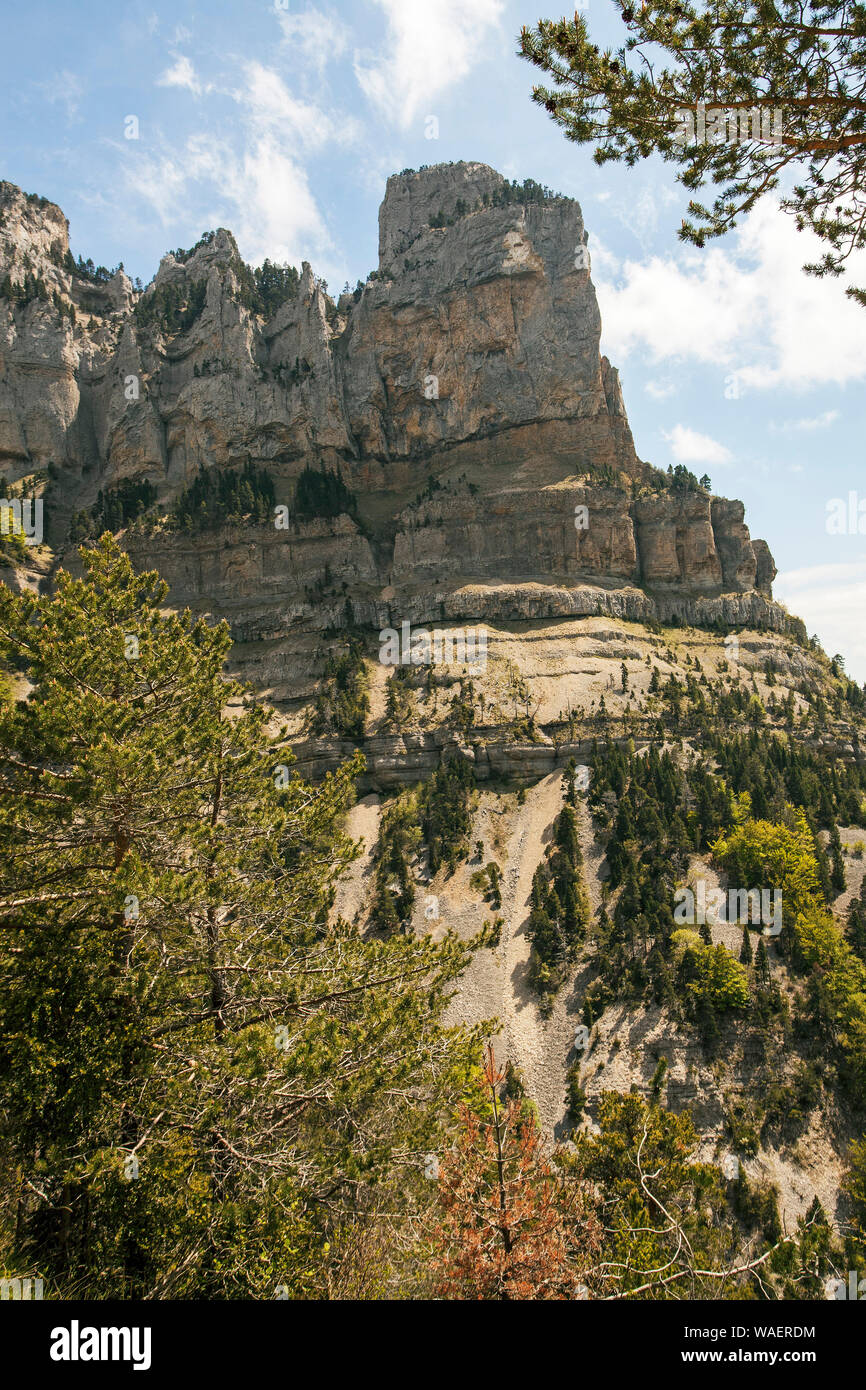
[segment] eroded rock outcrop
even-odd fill
[[[128,480],[153,483],[163,512],[200,472],[253,464],[271,473],[278,503],[292,507],[295,480],[304,468],[338,468],[357,502],[355,516],[293,519],[289,529],[237,525],[195,533],[172,531],[126,534],[137,564],[160,567],[178,600],[228,615],[239,640],[401,618],[525,618],[590,613],[713,621],[741,612],[755,625],[777,626],[770,592],[775,569],[767,544],[751,540],[740,502],[715,498],[695,487],[676,488],[635,453],[616,370],[599,352],[601,326],[580,205],[529,184],[518,189],[484,164],[458,163],[392,176],[380,212],[379,265],[363,284],[334,303],[307,263],[268,294],[243,263],[231,232],[219,228],[187,252],[168,253],[146,290],[135,290],[123,272],[72,264],[66,220],[59,207],[0,184],[0,465],[15,476],[53,465],[47,511],[54,544],[61,550],[69,513]]]

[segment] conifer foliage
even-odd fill
[[[439,1164],[440,1209],[432,1242],[439,1297],[490,1300],[533,1300],[572,1299],[581,1295],[581,1264],[600,1243],[600,1229],[585,1191],[576,1182],[566,1186],[545,1154],[534,1113],[513,1096],[503,1104],[500,1093],[507,1072],[497,1066],[491,1043],[487,1045],[482,1069],[490,1113],[484,1118],[464,1107],[461,1112],[462,1126],[454,1151],[447,1153]]]
[[[291,755],[266,731],[266,712],[221,674],[231,640],[227,628],[164,611],[166,588],[153,572],[137,576],[111,536],[83,553],[84,578],[59,573],[53,596],[0,592],[0,656],[25,671],[32,690],[25,701],[0,703],[0,1134],[0,1265],[11,1274],[40,1273],[54,1297],[274,1297],[282,1284],[293,1297],[326,1292],[331,1261],[362,1223],[392,1152],[432,1148],[450,1096],[462,1091],[474,1043],[462,1030],[444,1031],[438,1020],[467,950],[448,935],[440,945],[401,936],[372,942],[329,913],[335,877],[354,851],[338,828],[361,764],[357,757],[314,789],[290,774]],[[392,1212],[405,1200],[405,1181],[393,1193]]]
[[[585,936],[590,917],[589,901],[582,877],[583,859],[578,832],[576,812],[570,804],[566,804],[555,820],[553,838],[545,858],[536,870],[532,885],[532,906],[528,930],[534,949],[532,979],[535,987],[544,992],[556,987],[559,969],[574,959]]]

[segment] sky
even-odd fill
[[[531,177],[581,201],[603,324],[602,349],[619,368],[638,455],[662,468],[677,462],[711,477],[715,493],[743,499],[752,535],[767,539],[780,571],[773,590],[860,682],[866,681],[866,481],[863,458],[866,417],[866,311],[844,296],[845,281],[816,281],[801,271],[815,245],[773,202],[761,203],[739,227],[699,252],[675,236],[688,200],[670,165],[654,159],[632,168],[593,165],[590,148],[571,145],[529,96],[539,74],[515,52],[520,26],[561,14],[558,0],[409,0],[234,0],[129,6],[90,0],[85,9],[45,0],[40,6],[5,6],[0,176],[60,204],[69,219],[73,253],[150,281],[165,250],[190,246],[210,227],[228,226],[247,260],[309,261],[335,294],[377,266],[377,211],[390,172],[451,160],[483,160],[511,179]],[[616,45],[624,31],[610,0],[579,0],[595,43]],[[865,252],[856,278],[866,285]]]

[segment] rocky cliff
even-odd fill
[[[160,566],[178,600],[225,614],[245,642],[346,624],[473,618],[521,619],[586,613],[783,625],[770,597],[774,566],[765,542],[751,540],[740,503],[676,485],[636,455],[616,371],[599,352],[601,326],[580,206],[534,185],[512,186],[487,165],[460,163],[390,177],[380,212],[379,265],[366,281],[334,302],[308,264],[274,288],[250,275],[228,230],[207,234],[192,250],[165,255],[151,284],[136,292],[126,275],[72,262],[61,209],[0,183],[0,467],[12,480],[48,470],[47,532],[57,554],[75,563],[65,537],[72,512],[91,507],[100,492],[147,480],[158,493],[151,523],[126,533],[137,564]],[[201,473],[249,464],[266,470],[291,521],[284,527],[240,523],[190,532],[167,528],[158,519]],[[293,512],[295,480],[306,468],[338,470],[355,500],[351,515],[302,517]]]

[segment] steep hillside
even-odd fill
[[[771,595],[775,569],[767,543],[751,538],[741,502],[714,496],[709,479],[655,468],[636,454],[615,369],[599,352],[601,326],[580,206],[530,182],[517,187],[484,165],[460,163],[392,176],[380,212],[379,267],[335,301],[309,266],[248,268],[225,228],[163,258],[152,284],[134,289],[124,272],[71,261],[64,215],[44,200],[0,184],[0,457],[9,501],[38,498],[44,505],[45,545],[23,534],[4,541],[2,577],[13,587],[49,588],[55,567],[77,568],[76,544],[111,529],[139,570],[157,568],[170,585],[169,603],[229,621],[232,667],[252,683],[295,770],[316,783],[360,748],[365,764],[345,827],[360,849],[337,889],[330,922],[354,923],[365,939],[457,935],[475,947],[449,1006],[449,1017],[499,1028],[498,1050],[551,1136],[594,1133],[607,1089],[693,1111],[703,1157],[742,1174],[737,1217],[790,1228],[818,1202],[843,1235],[847,1218],[839,1183],[866,1106],[866,899],[861,900],[866,828],[866,771],[861,748],[866,698]],[[677,917],[682,890],[704,897],[718,888],[783,894],[772,930],[753,902]]]
[[[838,1191],[848,1149],[862,1126],[862,1104],[846,1080],[846,1065],[814,999],[814,986],[792,946],[793,909],[778,937],[722,908],[707,913],[703,939],[741,961],[745,927],[753,953],[745,968],[752,1002],[714,1011],[710,1025],[690,1008],[675,931],[676,888],[703,883],[705,893],[742,885],[713,853],[717,838],[744,816],[782,823],[804,807],[824,858],[838,825],[843,884],[827,881],[826,894],[842,935],[862,958],[866,936],[854,926],[866,861],[866,767],[861,756],[865,697],[824,656],[788,636],[744,630],[726,636],[684,626],[654,630],[612,618],[490,628],[486,669],[423,668],[391,675],[384,690],[374,661],[365,739],[368,790],[346,826],[363,844],[363,851],[339,893],[334,911],[369,929],[381,928],[383,891],[392,893],[403,928],[439,940],[447,930],[485,941],[465,973],[450,1010],[454,1019],[501,1021],[498,1049],[517,1069],[547,1131],[561,1138],[594,1124],[603,1092],[637,1090],[645,1099],[693,1111],[706,1161],[738,1163],[756,1188],[775,1188],[784,1227],[791,1230],[816,1199],[842,1231],[848,1210]],[[575,806],[587,905],[574,949],[549,959],[545,976],[533,937],[534,875],[552,846],[572,764],[576,785]],[[650,794],[646,820],[621,827],[617,813],[631,776],[609,783],[604,762],[616,747],[633,767],[661,755],[684,777],[675,816]],[[435,769],[460,758],[473,769],[466,816],[452,831],[452,854],[431,870],[430,806],[423,793]],[[400,843],[411,891],[406,893],[387,820],[402,806],[414,831]],[[323,740],[292,740],[302,771],[321,773]],[[760,983],[754,957],[764,939],[768,978]],[[630,887],[621,845],[640,872]],[[741,886],[788,890],[774,877]],[[489,864],[496,864],[498,889],[490,892]],[[345,739],[336,746],[346,756],[355,742]]]

